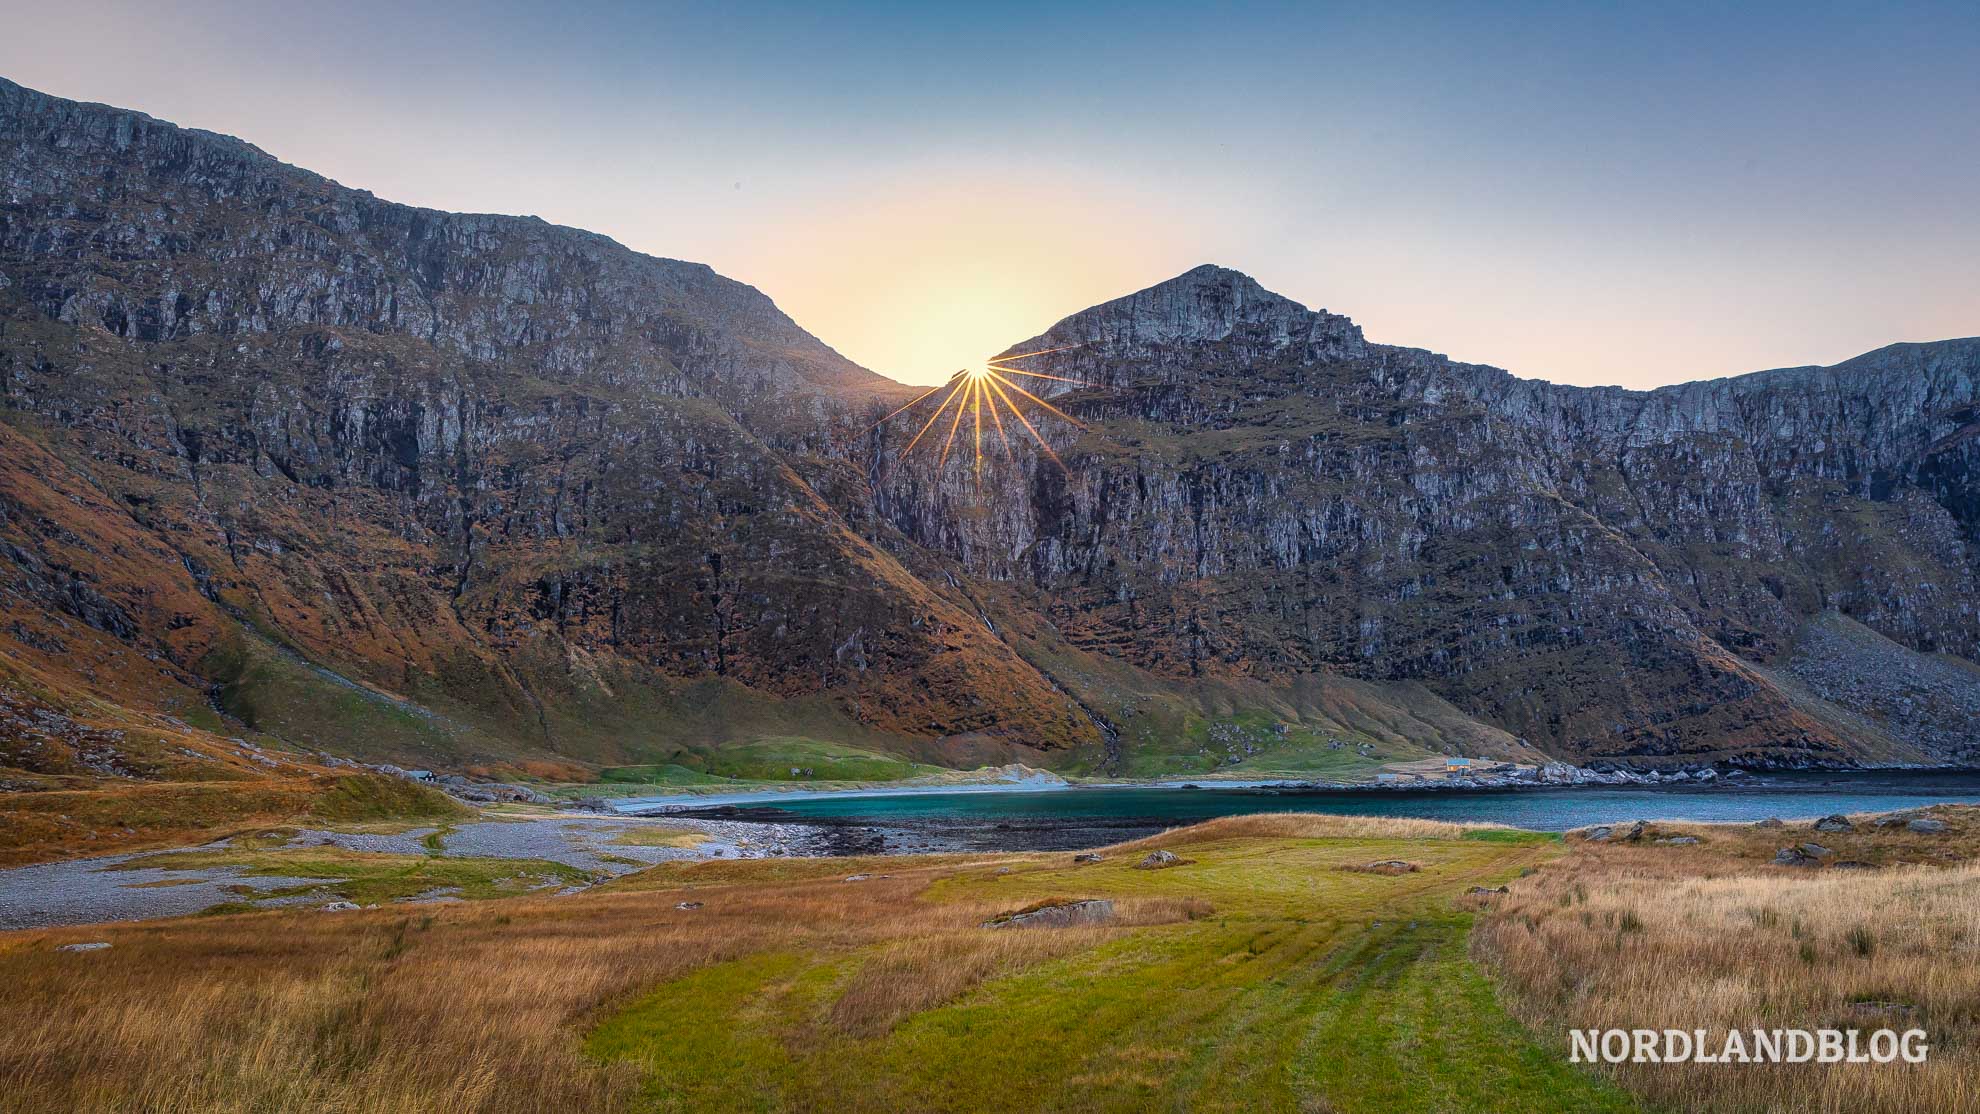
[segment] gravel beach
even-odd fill
[[[442,836],[442,856],[538,859],[562,863],[603,879],[673,859],[743,858],[812,853],[818,830],[809,826],[735,822],[681,817],[656,820],[576,816],[572,817],[496,817],[461,825]],[[255,899],[232,888],[236,886],[264,892],[326,881],[322,879],[242,876],[236,868],[165,869],[140,865],[159,851],[0,869],[0,931],[189,915],[225,902]],[[332,845],[359,852],[414,855],[435,853],[422,841],[439,829],[428,827],[388,835],[301,829],[289,846]],[[652,826],[703,831],[710,839],[695,847],[663,847],[614,842],[624,832]],[[316,894],[264,899],[260,904],[328,904],[333,896]],[[444,891],[411,900],[447,900]],[[224,849],[223,841],[184,850]]]

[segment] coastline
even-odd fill
[[[1706,767],[1702,772],[1596,771],[1573,766],[1574,776],[1540,777],[1467,777],[1399,782],[1332,782],[1290,778],[1221,779],[1121,779],[1073,781],[1049,772],[1033,770],[1002,780],[910,785],[875,785],[841,789],[775,788],[740,789],[731,793],[679,793],[617,798],[597,802],[607,816],[667,816],[690,810],[742,807],[775,807],[778,803],[977,794],[1155,790],[1178,791],[1228,791],[1275,795],[1331,794],[1383,798],[1420,795],[1524,793],[1583,789],[1758,790],[1797,791],[1797,779],[1823,777],[1846,779],[1889,775],[1970,777],[1980,775],[1980,768],[1892,766],[1850,769],[1747,770],[1735,768],[1722,773]]]

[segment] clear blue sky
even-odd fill
[[[55,94],[136,107],[176,122],[239,134],[283,158],[397,200],[452,209],[529,213],[607,233],[640,250],[701,261],[763,288],[808,328],[876,370],[923,382],[1039,331],[1059,316],[1208,261],[1243,269],[1284,294],[1357,317],[1375,340],[1414,344],[1560,381],[1640,386],[1796,363],[1834,361],[1893,340],[1980,334],[1980,5],[1724,5],[830,4],[433,4],[1,3],[0,74]]]

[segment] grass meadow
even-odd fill
[[[1799,834],[1696,827],[1698,846],[1602,845],[1504,829],[1382,819],[1266,815],[1226,818],[1107,850],[1101,863],[1076,864],[1071,853],[671,862],[575,895],[336,913],[284,910],[0,935],[0,1110],[264,1111],[1081,1110],[1338,1111],[1907,1110],[1972,1108],[1977,868],[1942,859],[1947,846],[1890,834],[1885,869],[1797,871],[1768,864],[1764,851]],[[1934,1058],[1924,1070],[1598,1069],[1567,1063],[1567,1025],[1814,1025],[1889,1014],[1934,1031]],[[1111,923],[1058,928],[985,928],[990,918],[1041,903],[1093,897],[1115,902]],[[1137,869],[1153,848],[1176,850],[1184,865]],[[108,940],[109,950],[64,954],[60,944]],[[1969,846],[1963,813],[1949,846]]]

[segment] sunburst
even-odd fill
[[[980,476],[985,454],[985,411],[996,443],[1001,443],[1007,461],[1017,457],[1004,417],[1006,411],[1049,459],[1063,471],[1066,467],[1025,412],[1020,400],[1084,431],[1088,426],[1019,383],[1013,376],[1084,386],[1083,381],[1012,366],[1012,361],[1068,350],[1082,345],[1068,345],[994,359],[980,366],[959,370],[947,381],[924,392],[876,422],[872,430],[919,409],[923,403],[940,395],[939,403],[920,423],[901,456],[912,454],[933,429],[945,428],[937,437],[941,444],[939,462],[945,468],[967,420],[970,430],[963,448],[972,454],[975,472]]]

